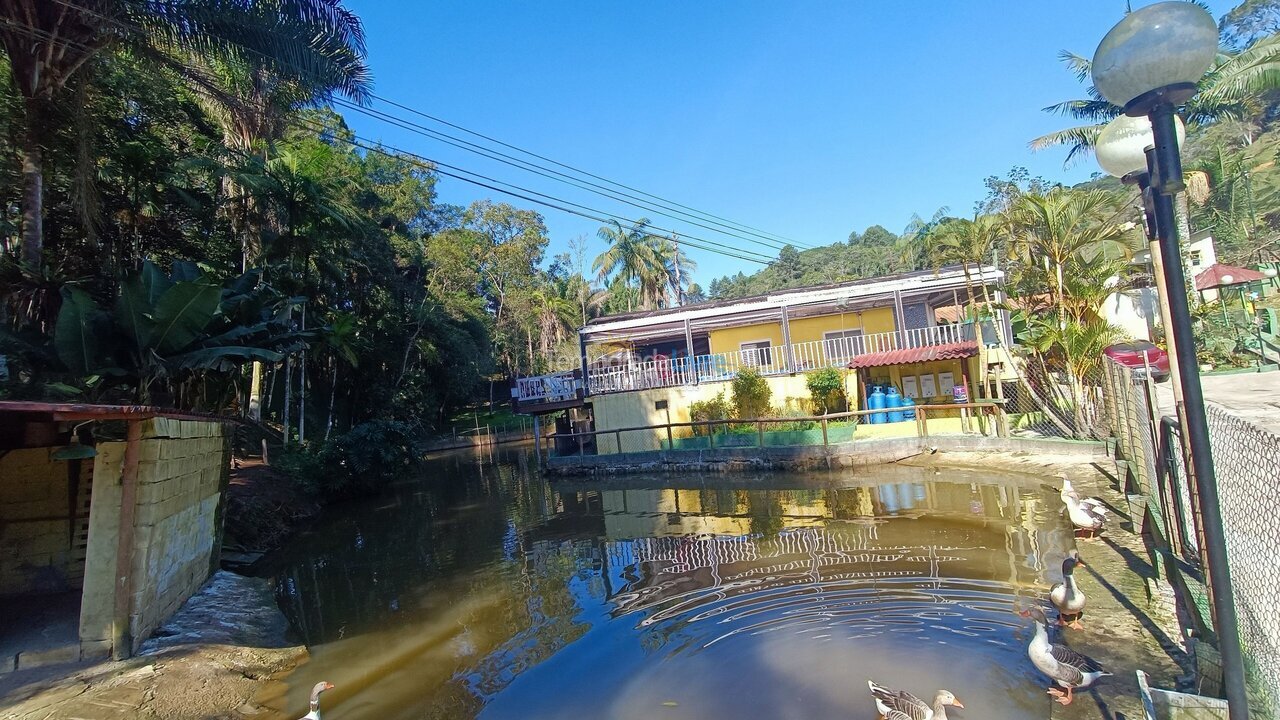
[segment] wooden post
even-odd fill
[[[929,435],[927,424],[927,410],[918,407],[916,412],[920,427],[920,436],[928,439]]]
[[[821,420],[821,426],[823,442],[824,447],[827,447],[829,443],[828,440],[828,422],[825,416]]]
[[[668,417],[668,422],[666,427],[668,443],[668,450],[674,450],[673,441],[673,437],[672,428]]]
[[[684,328],[687,352],[688,354],[688,369],[692,372],[694,385],[699,384],[699,374],[697,366],[691,329],[691,324],[690,320],[686,318],[684,322]]]
[[[117,538],[114,607],[112,630],[112,655],[115,660],[128,659],[132,654],[131,611],[132,607],[134,545],[142,421],[133,419],[127,424],[126,444],[122,467],[121,482],[121,503]]]
[[[615,431],[615,442],[617,447],[617,451],[620,455],[622,453],[621,436],[621,429]]]
[[[714,449],[715,445],[715,437],[714,424],[710,424],[705,426],[708,430],[709,444],[709,448]]]
[[[783,341],[783,358],[786,371],[791,374],[796,373],[795,361],[793,356],[789,320],[788,306],[781,306],[781,325]]]
[[[542,457],[541,444],[540,415],[535,414],[533,417],[533,431],[535,447],[536,466],[540,469]]]
[[[762,448],[764,447],[763,436],[763,424],[758,418],[756,421],[757,428],[758,442],[758,447]]]

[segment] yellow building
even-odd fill
[[[988,293],[973,285],[978,277],[987,283],[990,296],[1001,301],[1003,273],[996,268],[955,266],[836,284],[779,291],[767,295],[595,318],[580,329],[581,367],[549,376],[518,379],[512,393],[518,412],[536,414],[572,410],[559,427],[564,431],[606,430],[689,421],[690,405],[729,392],[728,384],[745,367],[759,372],[771,386],[773,404],[785,415],[812,415],[804,374],[819,368],[847,368],[846,393],[855,409],[864,406],[876,387],[898,393],[920,404],[938,404],[979,397],[979,388],[987,377],[1002,378],[1012,365],[1003,348],[1013,343],[1006,314],[998,309],[980,322],[947,320],[967,317]],[[604,453],[627,449],[618,437],[609,448],[606,437],[594,450]]]

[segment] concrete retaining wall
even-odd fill
[[[727,472],[773,470],[808,470],[822,468],[849,467],[894,462],[934,449],[944,451],[995,451],[1017,453],[1084,455],[1106,457],[1104,443],[1046,439],[1002,438],[977,435],[957,435],[927,438],[901,438],[859,441],[820,446],[726,448],[625,453],[592,456],[552,457],[544,464],[547,473],[562,476],[589,476],[619,474],[676,472]]]

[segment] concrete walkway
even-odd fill
[[[1201,375],[1201,382],[1206,400],[1229,410],[1234,415],[1276,434],[1280,434],[1280,371],[1259,372],[1224,375]],[[1168,382],[1156,384],[1157,401],[1162,415],[1174,415],[1173,384],[1177,379],[1172,379]]]

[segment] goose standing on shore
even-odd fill
[[[1074,689],[1088,689],[1101,678],[1113,674],[1103,670],[1096,661],[1061,644],[1051,643],[1048,638],[1047,619],[1043,611],[1037,607],[1018,613],[1025,617],[1031,617],[1035,622],[1035,634],[1028,647],[1028,655],[1035,667],[1053,680],[1056,685],[1065,688],[1065,692],[1051,686],[1047,692],[1059,703],[1065,706],[1072,702]]]
[[[1090,497],[1082,499],[1064,474],[1058,475],[1062,482],[1060,497],[1066,507],[1069,518],[1076,527],[1086,532],[1093,533],[1100,531],[1106,519],[1107,508],[1099,499]]]
[[[932,707],[910,693],[903,691],[895,691],[869,680],[868,685],[873,695],[877,709],[886,720],[947,720],[946,707],[951,706],[963,708],[963,704],[948,690],[937,690]]]
[[[314,686],[310,695],[310,708],[308,713],[299,720],[321,720],[319,709],[320,697],[321,693],[334,688],[333,684],[326,681],[321,681]]]
[[[1074,571],[1077,566],[1087,566],[1076,550],[1072,550],[1062,562],[1063,582],[1052,585],[1049,595],[1051,601],[1059,613],[1058,622],[1078,630],[1084,629],[1080,621],[1086,601],[1084,593],[1078,588],[1074,576]]]

